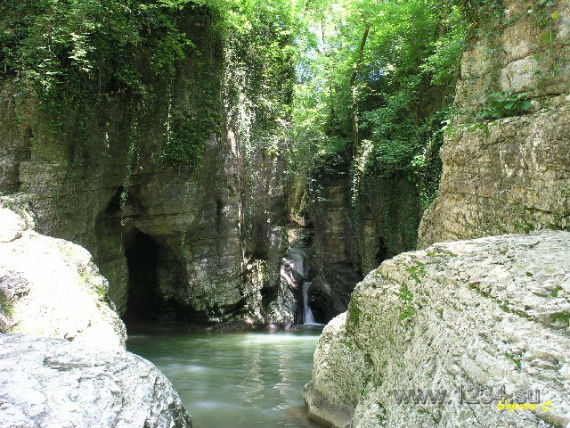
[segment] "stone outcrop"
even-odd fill
[[[192,426],[191,416],[185,409],[179,397],[166,377],[149,362],[133,354],[120,350],[101,350],[72,343],[59,339],[36,338],[23,335],[0,335],[0,428],[53,427],[180,428],[188,428]]]
[[[342,175],[329,171],[316,176],[317,188],[310,191],[309,195],[311,200],[307,210],[314,232],[312,245],[313,251],[312,261],[317,273],[313,281],[310,296],[320,302],[321,308],[313,307],[319,312],[326,314],[324,321],[345,310],[349,301],[351,293],[355,285],[362,277],[357,241],[351,214],[350,187],[350,180],[346,174]]]
[[[514,427],[570,427],[570,345],[569,332],[570,304],[570,233],[562,231],[543,231],[524,235],[510,235],[436,244],[423,251],[405,253],[385,262],[356,287],[347,312],[337,317],[326,326],[316,349],[312,379],[305,389],[304,396],[312,417],[339,427],[450,427],[481,428],[505,426]],[[498,396],[505,396],[507,403],[536,401],[538,389],[540,402],[536,409],[516,410],[501,409]],[[446,392],[441,402],[415,400],[410,390]],[[518,391],[531,392],[531,397],[516,398],[510,395]],[[465,394],[462,402],[458,393],[462,387]]]
[[[362,269],[364,275],[379,266],[381,262],[402,252],[416,249],[417,231],[421,216],[420,199],[417,188],[417,183],[405,174],[388,177],[377,177],[373,174],[369,174],[364,177],[359,194],[358,215],[359,251]]]
[[[459,113],[447,128],[445,140],[441,153],[443,168],[438,199],[423,215],[419,231],[418,246],[423,248],[435,242],[533,230],[545,228],[568,229],[570,224],[570,5],[567,0],[537,4],[533,1],[504,1],[505,11],[500,23],[483,19],[463,56],[456,97]]]
[[[124,325],[116,313],[107,302],[108,282],[99,272],[93,261],[90,253],[82,247],[64,240],[44,236],[32,231],[33,219],[24,210],[16,208],[21,214],[0,205],[0,333],[22,333],[40,336],[61,338],[102,348],[125,348],[126,333]]]
[[[37,219],[36,228],[39,233],[72,241],[88,249],[110,284],[109,295],[121,316],[162,321],[181,320],[226,324],[248,327],[280,322],[280,314],[272,315],[282,294],[280,275],[281,262],[287,251],[286,217],[283,193],[283,158],[261,143],[268,139],[251,131],[256,125],[255,112],[246,89],[251,78],[237,62],[228,63],[231,52],[226,52],[212,27],[216,20],[204,9],[189,7],[180,23],[196,45],[196,49],[189,49],[170,87],[164,87],[163,82],[153,82],[154,92],[150,94],[141,108],[131,105],[128,98],[114,93],[101,106],[71,113],[55,137],[35,99],[12,93],[13,83],[7,78],[0,89],[0,191],[20,194],[28,200]],[[178,136],[192,153],[176,152],[175,126],[182,127]],[[269,126],[263,131],[270,134],[275,131]]]

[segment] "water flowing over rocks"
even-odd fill
[[[385,259],[416,247],[417,229],[420,219],[419,195],[414,183],[404,177],[378,177],[373,174],[367,174],[359,184],[359,198],[351,199],[351,183],[348,164],[344,162],[338,166],[338,172],[327,169],[317,171],[313,180],[315,188],[309,188],[305,194],[295,189],[289,191],[289,207],[291,212],[302,212],[301,216],[290,215],[291,222],[302,226],[302,230],[310,231],[311,238],[309,256],[313,272],[311,289],[309,295],[315,315],[320,314],[320,319],[325,321],[346,310],[354,286],[369,272],[376,267]],[[291,240],[290,247],[295,248],[295,242]],[[293,183],[298,187],[302,187],[302,183]]]
[[[22,335],[0,335],[0,428],[48,427],[58,427],[173,428],[190,428],[192,424],[191,416],[184,408],[180,398],[164,375],[149,362],[128,352],[117,350],[102,350],[84,346],[58,339],[39,338]]]
[[[94,264],[90,253],[82,247],[61,239],[47,237],[30,230],[33,223],[32,217],[23,210],[19,210],[21,215],[0,205],[0,333],[22,333],[48,337],[56,337],[104,348],[124,348],[126,337],[124,324],[107,301],[108,283]]]
[[[567,427],[570,423],[570,341],[569,337],[570,297],[570,233],[562,231],[544,231],[523,235],[510,235],[436,244],[422,251],[404,253],[384,263],[358,284],[352,296],[348,311],[331,321],[324,330],[315,353],[312,379],[303,394],[312,417],[339,427],[384,427],[388,428],[433,427],[483,428],[504,426],[515,427]],[[509,395],[518,390],[539,390],[541,402],[536,409],[510,412],[497,410],[498,399],[487,402],[478,394],[479,404],[461,403],[455,390],[491,387],[496,393],[503,384]],[[396,395],[417,388],[436,391],[443,389],[449,391],[443,403],[404,403]],[[543,411],[540,406],[549,400],[554,406]]]

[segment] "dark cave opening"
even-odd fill
[[[149,328],[176,324],[181,326],[190,324],[196,326],[208,325],[207,318],[202,314],[196,312],[189,307],[180,304],[171,293],[183,284],[180,261],[173,255],[169,248],[163,245],[155,238],[140,231],[135,226],[124,234],[123,240],[128,271],[128,293],[126,309],[123,319],[129,331],[145,331]],[[166,289],[159,288],[161,283]]]
[[[125,254],[127,259],[128,273],[128,289],[127,310],[125,316],[126,323],[138,322],[155,321],[159,318],[161,310],[161,298],[157,290],[158,284],[158,259],[159,247],[155,240],[148,235],[143,233],[134,228],[125,238]]]
[[[385,244],[384,238],[382,237],[378,237],[377,244],[377,250],[375,256],[376,265],[378,266],[387,258],[388,250]]]
[[[99,216],[96,227],[98,242],[98,263],[103,274],[109,279],[110,285],[109,297],[116,303],[117,309],[126,325],[129,333],[136,331],[146,331],[150,328],[176,324],[181,326],[190,324],[199,326],[206,325],[208,321],[204,313],[199,313],[184,299],[186,272],[184,262],[176,251],[176,241],[167,236],[146,233],[141,230],[149,218],[144,206],[137,197],[137,188],[132,185],[123,207],[121,203],[123,188],[119,187],[110,199],[106,208]]]
[[[321,292],[318,288],[309,292],[309,297],[308,302],[311,309],[316,322],[325,324],[329,322],[334,316],[338,315],[333,308],[333,303],[330,298],[330,297]]]

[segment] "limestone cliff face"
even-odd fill
[[[365,176],[359,195],[357,225],[359,232],[359,250],[363,274],[366,274],[377,267],[381,262],[405,251],[415,249],[417,238],[417,227],[421,217],[420,199],[417,188],[417,183],[404,173],[402,176],[384,177]]]
[[[84,246],[93,253],[101,271],[110,282],[110,295],[120,313],[135,316],[151,313],[156,319],[182,319],[220,323],[236,321],[246,326],[269,323],[268,309],[281,292],[280,265],[287,248],[283,191],[282,161],[253,141],[260,136],[252,131],[256,124],[245,87],[244,71],[230,61],[223,45],[209,29],[213,19],[198,8],[186,13],[185,31],[195,36],[196,50],[190,49],[173,82],[165,86],[158,82],[144,104],[133,107],[127,98],[118,94],[110,96],[105,105],[72,114],[55,137],[49,131],[49,124],[33,99],[15,99],[10,81],[3,82],[0,104],[0,191],[21,193],[31,205],[37,218],[36,230],[48,235],[67,239]],[[179,155],[171,130],[182,121],[186,138],[193,138],[201,130],[197,144],[203,147],[190,163],[170,161]],[[207,112],[215,123],[205,125],[202,121]]]
[[[544,231],[523,235],[509,235],[433,245],[424,251],[404,253],[384,263],[356,287],[347,312],[337,317],[326,326],[315,353],[312,379],[305,389],[304,396],[312,417],[339,427],[445,427],[486,428],[491,426],[536,427],[568,427],[570,423],[569,329],[570,257],[570,233],[562,231]],[[497,408],[502,396],[510,403],[515,402],[514,393],[519,390],[535,394],[530,398],[524,397],[523,401],[536,401],[538,389],[540,403],[535,410],[513,411]],[[435,394],[432,399],[416,396],[418,390]]]
[[[405,178],[383,179],[368,177],[363,181],[357,204],[351,202],[349,175],[326,174],[318,179],[323,191],[318,195],[309,192],[301,243],[295,241],[297,225],[287,212],[286,163],[286,124],[270,120],[258,101],[261,97],[250,90],[259,79],[237,53],[221,42],[209,27],[216,24],[206,12],[197,8],[187,14],[184,25],[197,47],[189,51],[173,82],[151,82],[154,89],[142,104],[133,105],[127,95],[112,94],[106,102],[70,114],[54,134],[53,125],[34,99],[14,95],[14,82],[4,81],[0,91],[0,191],[23,194],[33,208],[39,232],[78,243],[89,249],[110,285],[109,293],[120,314],[134,319],[150,312],[155,319],[182,319],[225,324],[290,326],[299,321],[302,281],[312,282],[309,298],[320,321],[326,321],[346,309],[353,286],[384,259],[415,247],[419,211],[416,187]],[[311,268],[305,279],[290,280],[291,251],[297,254],[300,249]],[[190,153],[191,162],[171,162],[187,155],[179,140],[191,140],[200,149]],[[270,87],[264,96],[270,99],[278,89]],[[184,133],[176,135],[177,125]]]
[[[318,181],[321,188],[309,194],[311,199],[308,210],[314,232],[313,246],[314,250],[313,261],[317,274],[314,280],[311,295],[320,304],[312,306],[319,312],[326,314],[325,320],[337,314],[346,310],[351,293],[355,285],[361,278],[360,260],[354,226],[351,214],[350,191],[350,182],[347,177],[331,174],[318,177]]]
[[[448,128],[441,154],[443,166],[439,195],[435,202],[425,213],[420,226],[418,247],[422,248],[434,242],[546,228],[570,228],[570,3],[565,0],[558,0],[551,6],[539,5],[529,1],[505,1],[505,13],[500,22],[487,19],[481,21],[468,50],[464,53],[456,98],[459,113]]]
[[[569,427],[568,320],[570,233],[563,231],[532,232],[528,235],[508,235],[429,245],[438,242],[538,229],[567,229],[570,225],[570,66],[570,10],[568,1],[538,2],[504,0],[504,9],[480,14],[467,50],[464,54],[456,97],[457,115],[447,129],[442,155],[443,171],[438,199],[424,214],[419,230],[418,246],[427,250],[400,254],[370,273],[353,291],[347,313],[338,316],[327,325],[316,349],[312,379],[303,392],[312,418],[337,427],[475,427],[504,426]],[[500,406],[501,397],[513,404],[516,391],[540,393],[539,405],[527,411],[511,412]]]
[[[321,319],[326,320],[346,310],[354,286],[369,272],[385,260],[405,251],[416,248],[416,232],[420,217],[419,196],[414,182],[405,177],[376,177],[369,175],[362,181],[358,195],[351,194],[351,184],[348,174],[335,173],[321,174],[317,177],[318,190],[309,192],[308,214],[314,234],[311,260],[316,272],[311,293],[311,300],[315,310],[323,315]]]

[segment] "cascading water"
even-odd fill
[[[303,318],[298,322],[302,325],[313,327],[318,327],[324,325],[315,321],[314,315],[309,304],[309,292],[312,282],[308,280],[310,277],[310,265],[309,258],[305,252],[299,248],[291,248],[281,267],[281,279],[283,284],[290,290],[302,290],[302,296]]]
[[[305,281],[303,283],[302,292],[304,312],[304,325],[310,325],[315,324],[314,316],[308,302],[308,295],[309,289],[312,283],[313,282]]]

